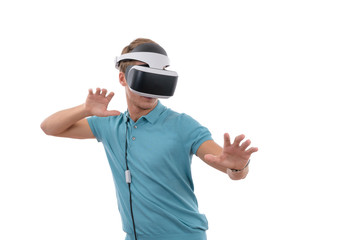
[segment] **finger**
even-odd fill
[[[235,146],[239,146],[240,142],[245,138],[245,135],[241,134],[242,135],[237,136],[234,141],[233,145]]]
[[[100,94],[101,89],[100,88],[96,88],[96,90],[95,94],[98,95]]]
[[[89,94],[89,95],[93,95],[93,90],[91,88],[88,90]]]
[[[111,101],[112,97],[113,99],[114,93],[115,92],[110,92],[106,98],[109,100],[107,101]]]
[[[247,150],[246,151],[247,153],[251,154],[258,151],[258,148],[256,147],[252,147]]]
[[[230,146],[231,144],[230,139],[230,135],[227,133],[225,133],[224,136],[224,147]]]
[[[243,150],[245,150],[250,146],[251,142],[249,139],[247,140],[243,143],[240,145],[240,149]]]
[[[101,94],[104,98],[105,97],[107,92],[107,89],[102,89]]]

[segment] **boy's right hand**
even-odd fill
[[[108,105],[113,97],[114,96],[114,92],[110,92],[106,97],[107,91],[108,90],[104,89],[97,88],[95,93],[93,93],[93,89],[89,89],[89,93],[86,100],[85,105],[85,110],[89,116],[94,116],[103,117],[120,115],[121,113],[120,112],[115,110],[111,110],[111,111],[107,110]]]

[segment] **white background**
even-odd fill
[[[242,181],[232,181],[224,174],[212,169],[194,156],[193,163],[193,175],[200,211],[206,214],[209,221],[208,239],[360,239],[359,176],[359,109],[360,49],[360,9],[356,1],[322,1],[318,0],[282,1],[169,1],[65,1],[15,0],[0,2],[0,75],[2,90],[0,96],[1,109],[0,214],[0,239],[124,239],[120,216],[117,210],[115,192],[110,171],[102,145],[93,140],[75,140],[50,137],[42,133],[39,125],[43,119],[56,111],[84,103],[88,88],[104,87],[116,92],[110,108],[126,111],[124,89],[119,84],[113,60],[127,44],[139,36],[153,39],[166,49],[172,62],[171,69],[177,71],[180,77],[175,97],[161,102],[177,112],[185,112],[210,129],[215,140],[222,145],[224,132],[229,132],[232,137],[243,133],[260,149],[252,158],[249,177]]]

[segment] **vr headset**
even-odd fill
[[[136,47],[129,53],[116,57],[115,62],[115,67],[120,70],[119,66],[122,61],[136,60],[144,63],[144,65],[132,65],[128,66],[125,72],[125,77],[128,85],[131,91],[144,97],[159,98],[168,98],[174,95],[178,77],[177,73],[173,71],[165,70],[166,67],[168,67],[170,62],[164,49],[157,44],[151,43],[145,43]]]

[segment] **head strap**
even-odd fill
[[[145,43],[136,47],[129,53],[124,54],[115,58],[115,66],[118,70],[119,68],[120,62],[126,60],[135,60],[143,62],[149,65],[150,68],[163,69],[169,66],[170,62],[166,52],[160,45],[152,43]]]

